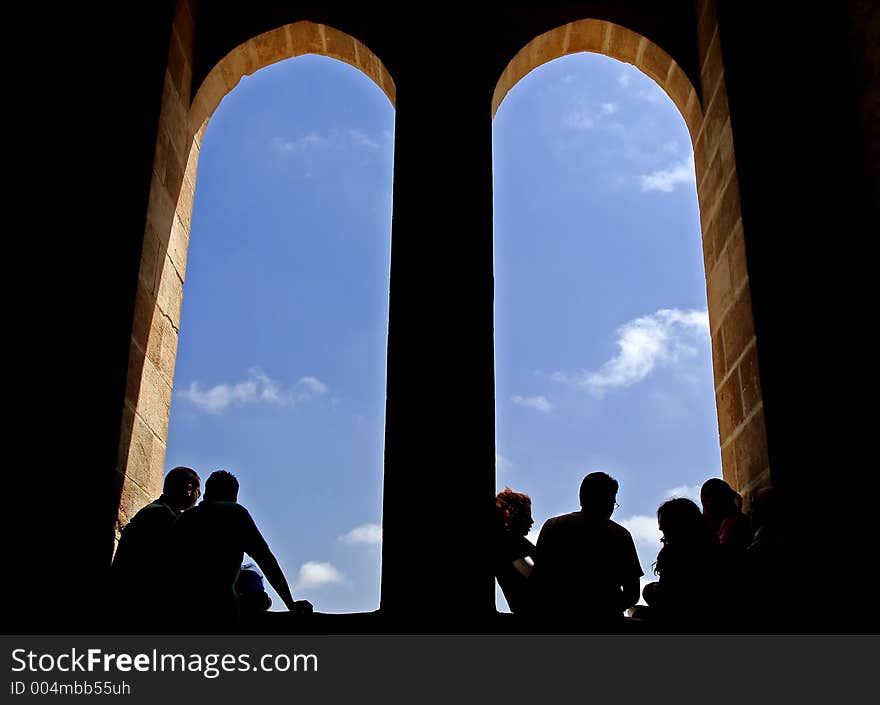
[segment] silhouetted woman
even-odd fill
[[[522,614],[528,612],[531,599],[529,579],[532,569],[535,546],[525,537],[533,523],[531,512],[531,500],[529,496],[506,488],[496,496],[496,527],[494,551],[494,567],[495,575],[512,612],[516,614]]]
[[[742,555],[752,542],[752,532],[750,520],[741,510],[741,497],[728,483],[718,478],[711,478],[702,485],[700,496],[705,518],[720,544],[727,547],[728,552]]]
[[[716,598],[718,578],[718,544],[697,505],[691,500],[684,498],[676,498],[663,503],[658,510],[658,525],[663,535],[661,539],[663,544],[655,564],[655,572],[659,577],[659,581],[647,584],[643,591],[644,600],[656,610],[658,619],[689,625],[710,617],[713,613],[713,602]]]

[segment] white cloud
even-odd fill
[[[653,574],[650,565],[648,566],[642,565],[642,569],[647,574],[639,579],[640,586],[639,587],[639,599],[637,603],[639,605],[646,605],[643,595],[644,588],[647,584],[658,580],[657,576]]]
[[[693,156],[670,165],[666,168],[655,171],[649,174],[640,175],[641,188],[643,192],[651,191],[672,192],[678,184],[694,182],[695,177]]]
[[[630,70],[619,75],[617,83],[637,98],[653,104],[655,104],[668,96],[659,85],[654,81],[634,68]]]
[[[382,537],[382,532],[381,527],[377,524],[368,523],[354,528],[350,531],[342,536],[338,537],[338,540],[348,544],[361,544],[376,545],[381,543]]]
[[[627,138],[627,129],[619,123],[612,121],[611,117],[620,111],[620,104],[612,101],[596,102],[582,95],[575,97],[573,106],[562,117],[562,126],[574,130],[589,130],[594,128],[622,138]]]
[[[300,378],[297,383],[297,384],[307,391],[304,393],[311,393],[317,395],[324,395],[328,390],[328,386],[315,377],[309,376]]]
[[[513,468],[513,463],[509,459],[498,452],[496,452],[496,470],[499,472],[507,472]]]
[[[628,387],[644,379],[660,364],[671,365],[677,363],[684,356],[694,356],[698,350],[688,342],[708,342],[709,336],[708,312],[695,310],[661,309],[655,313],[635,319],[624,324],[617,331],[619,353],[595,371],[584,370],[572,376],[561,372],[553,373],[552,378],[556,381],[566,383],[587,390],[599,398],[609,390]]]
[[[542,413],[549,413],[553,410],[554,406],[545,396],[524,397],[516,395],[512,397],[512,401],[517,405],[533,409]]]
[[[656,516],[635,515],[618,522],[629,531],[635,541],[650,544],[660,544],[661,533],[659,529]]]
[[[178,396],[189,401],[202,411],[210,414],[219,415],[232,405],[262,403],[286,406],[300,402],[326,392],[328,388],[315,377],[303,377],[291,390],[285,391],[279,383],[271,378],[258,367],[253,367],[248,370],[247,379],[236,383],[221,383],[204,391],[198,381],[193,381],[188,388],[178,392]]]
[[[348,134],[355,144],[368,147],[372,149],[379,149],[381,145],[367,134],[361,130],[351,129]]]
[[[361,129],[349,129],[345,131],[334,131],[326,135],[315,132],[311,132],[292,138],[277,137],[272,141],[272,145],[276,151],[284,153],[301,153],[313,148],[321,146],[326,148],[343,149],[353,145],[368,148],[372,150],[378,150],[382,146],[380,141]],[[390,140],[392,134],[388,131],[384,131],[382,135],[385,140]]]
[[[700,503],[700,492],[701,486],[697,485],[691,486],[683,485],[668,490],[664,493],[665,499],[678,498],[685,498],[690,499],[699,505]]]
[[[343,574],[331,564],[327,562],[310,562],[305,563],[300,567],[296,583],[296,587],[300,589],[317,588],[325,585],[344,582],[345,578]]]
[[[563,118],[563,122],[564,126],[574,129],[589,129],[595,126],[595,119],[585,111],[581,110],[582,111],[573,111],[566,114]]]
[[[325,142],[325,138],[315,132],[311,132],[297,138],[291,139],[286,139],[278,137],[273,140],[273,145],[276,150],[283,152],[299,151]]]
[[[667,95],[658,87],[655,87],[650,89],[640,89],[637,93],[638,97],[650,103],[657,103]]]
[[[661,540],[662,534],[659,529],[656,516],[635,515],[618,522],[630,532],[635,542],[640,565],[645,574],[640,580],[640,593],[646,583],[657,579],[653,572],[653,565],[662,546]],[[640,599],[641,604],[645,602]]]

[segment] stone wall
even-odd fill
[[[381,61],[358,40],[330,27],[305,21],[289,24],[260,35],[232,50],[213,68],[192,97],[195,24],[193,0],[180,0],[174,19],[164,86],[136,297],[117,470],[122,489],[116,524],[116,536],[134,514],[161,493],[166,449],[195,184],[201,140],[212,112],[243,77],[278,61],[309,53],[328,56],[350,63],[374,80],[394,105],[395,85]]]

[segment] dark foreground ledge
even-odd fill
[[[626,617],[613,624],[595,624],[530,620],[507,613],[497,613],[486,615],[435,615],[428,612],[395,616],[376,612],[343,614],[317,613],[305,616],[296,616],[286,612],[266,612],[242,623],[241,634],[298,634],[307,635],[366,634],[618,634],[623,635],[685,633],[762,633],[766,631],[744,623],[739,625],[706,623],[673,627],[653,620]]]

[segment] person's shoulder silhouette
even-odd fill
[[[152,627],[157,627],[164,617],[166,607],[163,602],[173,570],[172,528],[180,515],[194,505],[200,494],[200,478],[192,468],[180,466],[169,471],[164,480],[162,495],[136,513],[123,530],[113,559],[111,571],[113,582],[114,599],[118,608],[124,612],[132,611],[137,623]]]
[[[624,611],[638,600],[639,578],[643,574],[630,533],[610,518],[615,508],[618,483],[606,473],[589,473],[581,483],[580,494],[581,510],[551,518],[541,527],[536,550],[534,578],[538,611],[555,620],[594,623],[616,622],[622,618]]]
[[[201,504],[179,517],[172,532],[180,578],[178,592],[181,606],[197,596],[203,601],[202,611],[192,624],[194,630],[208,632],[236,628],[239,622],[239,604],[235,586],[245,552],[253,558],[270,584],[274,588],[289,610],[300,612],[311,612],[311,605],[305,601],[297,602],[293,600],[288,583],[278,563],[248,510],[237,502],[239,485],[235,476],[226,471],[215,471],[206,481],[204,498]]]

